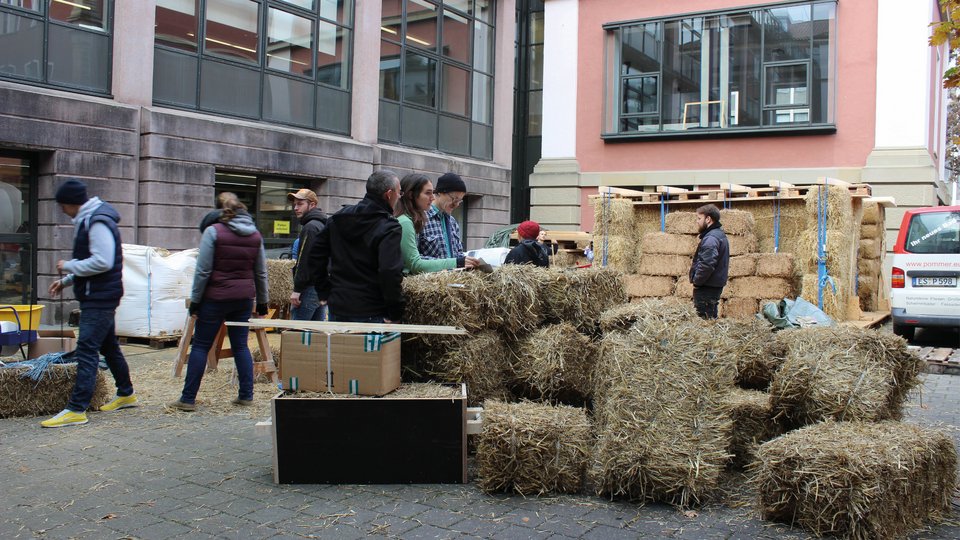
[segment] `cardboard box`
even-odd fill
[[[28,351],[28,358],[33,359],[48,353],[73,351],[76,347],[76,338],[73,330],[39,330],[37,340],[29,344]]]
[[[440,483],[467,483],[467,405],[465,385],[459,384],[456,398],[371,397],[335,396],[313,398],[278,395],[272,399],[272,423],[274,482],[284,484],[334,483],[363,484]]]
[[[400,333],[384,334],[337,334],[329,336],[331,354],[329,366],[332,383],[331,392],[344,394],[373,395],[383,395],[398,388],[401,382],[400,355]],[[328,391],[328,363],[327,350],[328,336],[322,333],[303,331],[286,331],[281,338],[281,351],[280,374],[283,388],[303,391],[322,392]]]

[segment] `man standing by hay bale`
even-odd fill
[[[521,223],[518,227],[517,232],[520,239],[520,243],[509,251],[503,263],[522,264],[531,264],[541,267],[549,267],[549,258],[545,249],[541,244],[543,232],[537,222],[528,220]]]
[[[72,259],[57,261],[57,270],[68,274],[51,284],[48,291],[51,297],[61,294],[64,288],[72,285],[81,310],[78,340],[76,346],[77,374],[73,390],[66,408],[55,416],[41,422],[42,427],[54,428],[87,423],[86,411],[90,404],[96,384],[100,352],[104,357],[117,385],[117,397],[99,409],[109,411],[136,406],[137,402],[130,376],[129,369],[115,333],[115,313],[123,295],[121,238],[118,226],[120,215],[114,207],[96,197],[88,198],[85,183],[71,178],[58,187],[55,198],[63,213],[70,217],[75,226]]]
[[[428,259],[440,259],[458,257],[463,254],[463,247],[460,228],[458,223],[451,214],[462,203],[466,193],[466,186],[460,176],[452,172],[448,172],[438,178],[434,191],[435,199],[434,203],[427,211],[427,221],[422,231],[418,236],[418,248],[422,257]]]
[[[400,321],[403,315],[405,303],[402,293],[403,260],[400,247],[402,230],[398,220],[393,216],[395,207],[401,196],[400,180],[396,173],[384,169],[373,173],[367,180],[365,197],[357,204],[343,208],[328,219],[327,226],[322,230],[310,252],[310,265],[317,271],[317,291],[321,304],[329,303],[331,320],[345,322],[387,323]]]
[[[315,269],[311,266],[309,257],[301,257],[301,253],[309,253],[318,236],[325,226],[327,221],[327,215],[319,208],[317,195],[310,189],[301,189],[294,193],[289,193],[286,198],[293,203],[294,212],[301,224],[301,230],[298,236],[298,251],[296,259],[296,265],[293,270],[293,291],[290,296],[291,310],[291,315],[294,320],[322,320],[322,309],[314,286],[316,273]]]
[[[720,213],[716,206],[709,204],[697,208],[696,215],[700,240],[695,253],[689,274],[689,278],[694,287],[693,298],[694,305],[699,316],[706,319],[716,319],[718,315],[718,304],[724,287],[728,279],[729,257],[729,243],[720,223]]]

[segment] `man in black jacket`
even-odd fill
[[[358,204],[346,207],[330,217],[310,251],[310,266],[316,270],[318,294],[321,304],[329,304],[331,320],[346,322],[401,322],[404,308],[401,285],[403,265],[400,245],[401,239],[401,226],[392,213],[401,195],[399,176],[390,170],[381,170],[373,173],[367,180],[365,196]]]
[[[698,315],[705,319],[716,319],[718,315],[718,303],[728,278],[729,258],[729,244],[726,236],[721,227],[719,210],[713,204],[700,206],[696,211],[696,215],[700,241],[697,248],[689,274],[690,282],[694,285],[693,302]]]
[[[504,260],[504,264],[531,264],[541,267],[549,267],[549,259],[545,247],[540,243],[541,237],[541,230],[538,223],[534,221],[524,221],[518,225],[517,231],[520,241],[518,245],[511,249]]]
[[[316,271],[310,264],[310,258],[301,256],[309,253],[317,238],[326,225],[327,215],[318,208],[318,199],[316,193],[309,189],[301,189],[294,193],[289,193],[287,197],[293,204],[294,213],[300,221],[301,227],[299,235],[297,262],[293,270],[293,290],[290,297],[291,307],[291,315],[294,320],[313,320],[318,321],[323,319],[321,306],[314,287],[315,283]]]

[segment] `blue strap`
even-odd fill
[[[774,253],[778,253],[779,249],[780,225],[780,207],[781,203],[780,196],[780,191],[779,180],[775,195],[775,211],[773,228],[774,236]]]
[[[610,203],[611,194],[608,192],[602,194],[602,206],[604,210],[604,220],[605,224],[602,245],[601,267],[606,267],[608,263],[608,241],[611,218],[610,213],[611,201]]]
[[[661,232],[665,232],[665,216],[667,212],[667,205],[665,199],[667,194],[660,194],[660,228]]]
[[[835,295],[837,293],[836,282],[829,274],[826,264],[826,255],[825,248],[827,237],[828,197],[823,194],[823,186],[818,185],[817,224],[817,252],[818,274],[818,306],[822,311],[823,307],[823,290],[829,283]]]

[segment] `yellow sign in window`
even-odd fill
[[[276,220],[272,223],[274,224],[273,233],[276,234],[290,234],[290,221],[282,221]]]

